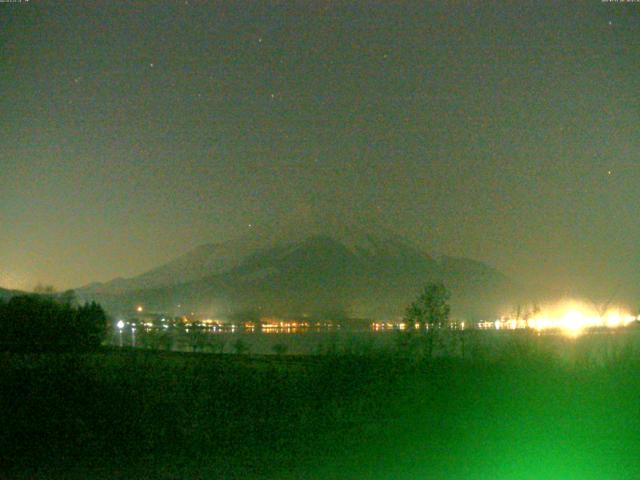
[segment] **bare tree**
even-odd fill
[[[52,285],[45,285],[41,283],[39,283],[34,287],[33,292],[40,295],[51,295],[55,294],[56,290],[55,289]]]
[[[450,313],[450,306],[448,303],[450,297],[450,293],[443,283],[437,283],[433,282],[426,285],[418,298],[407,307],[405,315],[405,321],[411,330],[417,324],[419,329],[425,332],[426,338],[426,353],[429,358],[432,356],[437,332],[443,327],[447,325]]]

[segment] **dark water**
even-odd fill
[[[295,332],[276,331],[268,332],[200,332],[196,335],[184,330],[175,330],[165,333],[165,342],[151,341],[148,332],[124,330],[121,337],[117,334],[112,337],[111,344],[118,346],[190,352],[194,351],[206,353],[226,353],[310,355],[338,353],[367,354],[379,352],[393,352],[406,347],[407,333],[397,330],[375,331],[371,329],[353,330],[335,328]],[[541,353],[568,361],[600,362],[614,360],[616,356],[640,352],[640,329],[631,327],[626,329],[593,331],[574,337],[558,333],[537,334],[529,331],[490,331],[470,330],[463,332],[445,332],[440,336],[434,354],[458,357],[483,358],[515,354]]]

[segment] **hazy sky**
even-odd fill
[[[589,286],[606,294],[620,285],[626,296],[640,292],[640,3],[570,2],[214,2],[42,2],[0,3],[0,286],[30,288],[39,281],[62,288],[137,274],[203,243],[230,239],[296,210],[338,210],[345,216],[376,220],[432,251],[481,259],[516,278],[547,282],[567,292]]]

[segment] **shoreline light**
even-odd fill
[[[575,337],[587,330],[601,328],[616,328],[625,327],[639,319],[620,308],[612,307],[603,314],[598,312],[587,304],[576,301],[566,301],[546,307],[539,313],[524,319],[520,318],[516,319],[508,317],[504,317],[493,322],[484,322],[478,325],[480,329],[489,328],[512,330],[529,328],[540,332],[550,330],[560,331],[568,336]]]

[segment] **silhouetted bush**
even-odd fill
[[[76,306],[65,298],[57,298],[47,295],[24,295],[11,298],[7,303],[0,303],[0,349],[7,351],[36,352],[55,351],[90,351],[98,348],[106,336],[107,318],[103,308],[94,302],[79,306]]]
[[[250,348],[249,344],[242,340],[243,339],[237,339],[233,344],[233,348],[236,354],[245,354],[249,352]]]
[[[277,355],[283,355],[287,352],[288,348],[287,344],[281,343],[277,343],[272,346],[272,351]]]

